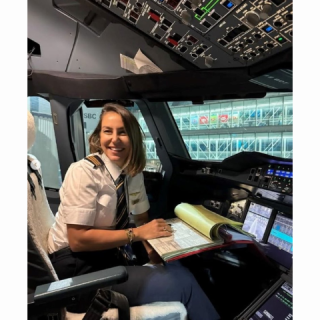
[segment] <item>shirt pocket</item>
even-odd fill
[[[113,190],[108,189],[108,193],[104,192],[100,193],[97,198],[97,214],[95,220],[95,227],[101,227],[103,228],[113,226],[116,213],[117,198],[116,194],[117,193]]]
[[[98,204],[103,207],[107,207],[110,203],[111,201],[112,203],[112,196],[109,194],[102,194],[98,196],[97,201]]]

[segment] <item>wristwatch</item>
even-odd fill
[[[134,237],[135,236],[132,228],[127,229],[125,230],[127,234],[128,239],[130,244],[132,244]]]

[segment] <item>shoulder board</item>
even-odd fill
[[[94,165],[94,168],[96,168],[100,166],[103,166],[104,164],[103,160],[98,156],[96,155],[90,155],[92,156],[88,156],[84,158],[86,160],[90,162]]]

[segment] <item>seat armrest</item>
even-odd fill
[[[107,269],[62,280],[38,286],[37,287],[34,294],[34,304],[38,305],[50,302],[51,303],[55,301],[75,296],[86,291],[90,291],[114,285],[120,283],[125,282],[128,278],[126,267],[120,266],[111,268]]]

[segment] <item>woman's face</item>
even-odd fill
[[[105,113],[102,118],[100,137],[101,148],[107,157],[121,168],[122,168],[126,161],[130,153],[131,148],[131,144],[123,123],[122,117],[116,112],[111,111]]]

